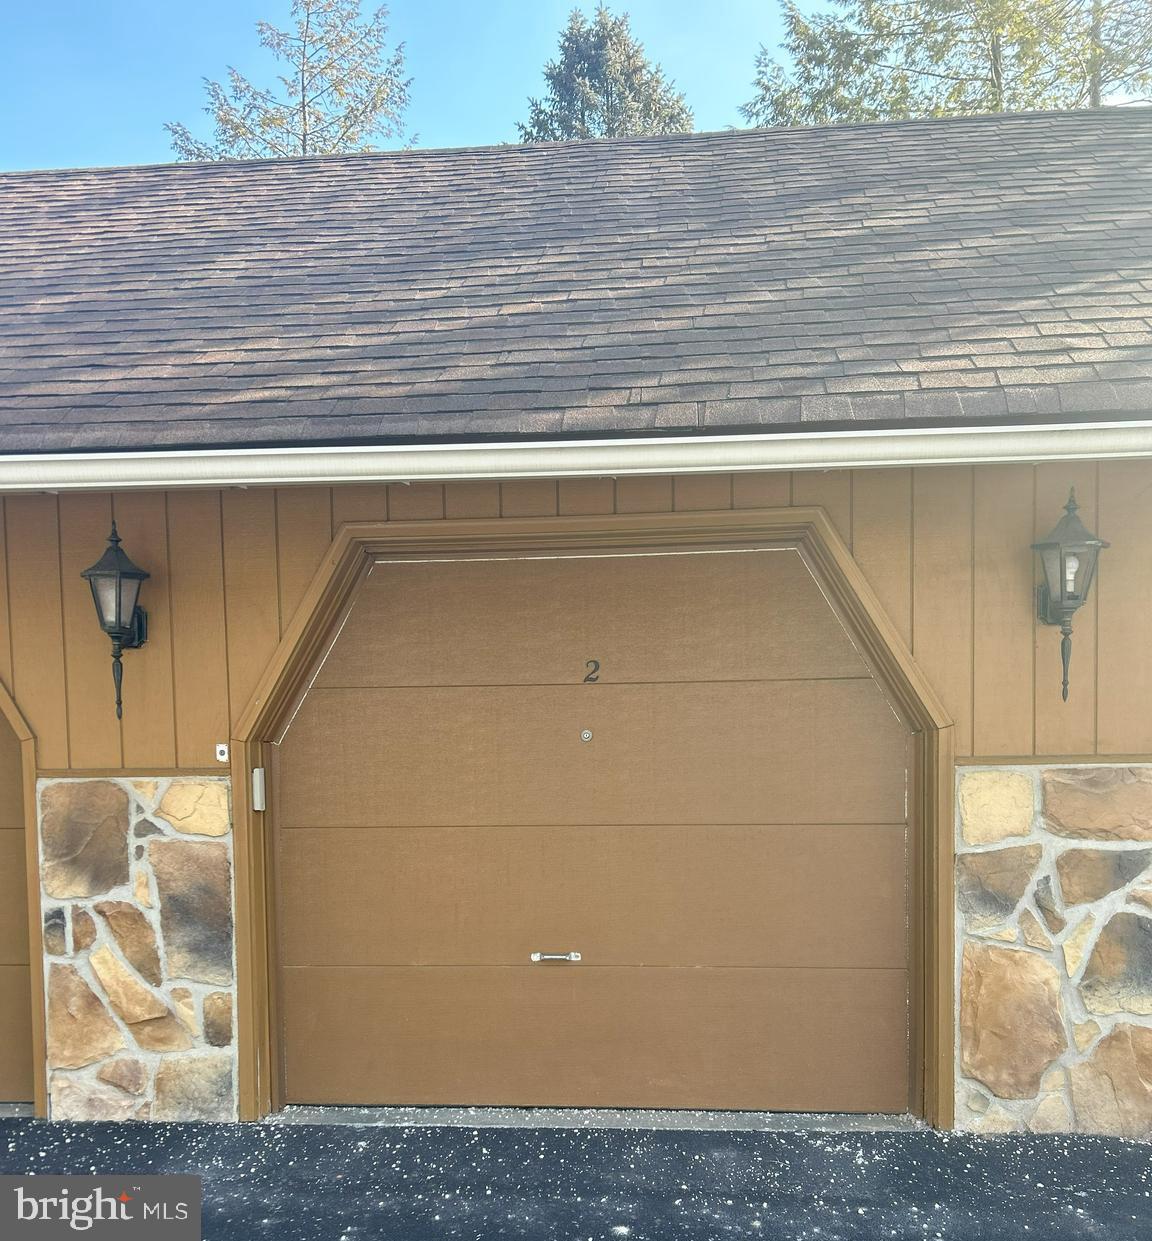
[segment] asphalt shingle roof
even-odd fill
[[[1152,411],[1152,107],[519,147],[407,152],[319,159],[6,174],[0,177],[0,452],[672,431],[827,425],[1123,416]]]

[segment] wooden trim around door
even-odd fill
[[[239,1087],[240,1119],[256,1120],[280,1106],[275,1020],[273,902],[269,886],[270,814],[251,808],[251,771],[264,765],[264,748],[301,696],[340,619],[375,558],[426,558],[491,554],[520,555],[641,551],[689,547],[704,551],[770,545],[795,547],[803,556],[913,735],[913,776],[910,794],[912,902],[912,1097],[922,1116],[936,1127],[950,1128],[953,1122],[953,723],[823,509],[817,508],[776,509],[511,519],[354,523],[341,526],[236,727],[231,746],[235,824]]]
[[[17,738],[21,755],[22,795],[25,838],[26,885],[29,938],[29,965],[34,1114],[41,1119],[48,1116],[46,1028],[44,985],[43,937],[37,806],[37,765],[36,738],[7,688],[0,684],[0,713]]]

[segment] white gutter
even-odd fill
[[[326,447],[49,454],[0,456],[0,492],[56,491],[466,480],[891,467],[895,466],[1152,458],[1152,420],[970,428],[824,431],[600,440],[408,445],[387,447]]]

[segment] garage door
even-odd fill
[[[0,719],[0,1102],[26,1102],[33,1098],[30,1020],[31,1016],[26,889],[25,848],[20,747],[16,737],[6,722]]]
[[[284,1095],[290,1102],[903,1111],[908,1107],[907,735],[797,552],[780,549],[747,552],[377,563],[279,746],[273,772]]]

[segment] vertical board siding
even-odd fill
[[[926,677],[938,692],[954,721],[956,754],[964,756],[972,754],[973,542],[973,471],[971,467],[933,467],[913,471],[913,654]]]
[[[1149,604],[1152,599],[1152,468],[1147,462],[1102,462],[1099,467],[1098,534],[1113,545],[1101,553],[1098,583],[1098,749],[1099,754],[1152,752],[1152,642],[1150,636]],[[1073,662],[1082,654],[1074,640]]]
[[[281,630],[276,529],[276,494],[268,489],[227,490],[223,494],[223,549],[224,591],[229,677],[230,712],[233,723],[239,718],[277,646]]]
[[[213,768],[215,743],[227,740],[340,523],[377,520],[400,521],[820,505],[825,508],[955,721],[957,753],[982,757],[1152,754],[1152,644],[1147,639],[1147,602],[1152,593],[1152,462],[1087,462],[1066,465],[965,467],[637,478],[292,488],[134,494],[8,497],[0,569],[0,670],[36,733],[42,769]],[[1070,702],[1060,701],[1058,634],[1034,621],[1035,560],[1029,545],[1054,525],[1071,484],[1078,489],[1084,519],[1114,545],[1103,554],[1093,603],[1076,615]],[[125,657],[125,721],[115,727],[108,642],[98,627],[87,588],[77,574],[100,555],[114,509],[129,553],[152,574],[142,595],[152,623],[148,646]]]
[[[229,740],[229,679],[225,609],[223,540],[221,510],[223,500],[219,492],[174,492],[168,498],[169,549],[172,619],[172,641],[177,761],[179,767],[207,767],[215,761],[214,744]]]
[[[332,494],[329,488],[309,487],[282,488],[276,491],[277,560],[279,583],[280,629],[283,634],[332,540]]]
[[[115,495],[113,507],[126,553],[151,574],[142,603],[148,614],[149,631],[146,646],[124,655],[124,714],[121,731],[125,767],[163,770],[176,764],[176,732],[174,698],[166,496],[162,493],[130,493]],[[75,753],[78,738],[72,738],[73,765],[78,766]]]
[[[62,609],[58,502],[55,496],[24,495],[5,500],[13,670],[13,695],[38,740],[38,760],[44,768],[66,768],[70,765],[65,645]],[[105,640],[100,660],[108,677],[107,686],[111,694],[110,651]],[[98,558],[108,532],[102,531],[90,563]],[[99,632],[94,612],[89,623]]]
[[[894,470],[854,471],[852,478],[852,543],[855,559],[905,642],[912,645],[912,471],[905,469]]]
[[[794,474],[792,484],[792,502],[794,506],[818,506],[824,508],[840,536],[851,549],[852,542],[852,471],[803,471]]]
[[[1033,666],[1035,640],[1033,592],[1035,556],[1031,549],[1035,518],[1034,469],[1030,465],[986,466],[976,473],[973,527],[974,577],[973,686],[973,751],[980,756],[1021,755],[1034,753]]]
[[[110,641],[99,626],[89,585],[79,575],[102,555],[112,519],[111,497],[106,494],[72,494],[59,497],[59,549],[61,597],[64,634],[64,661],[71,743],[70,764],[78,769],[122,766],[122,730],[115,717]],[[126,654],[126,690],[131,698],[136,685],[137,657],[152,654],[147,645],[143,650]],[[152,612],[151,589],[146,590],[146,604]],[[127,552],[135,554],[131,543]]]

